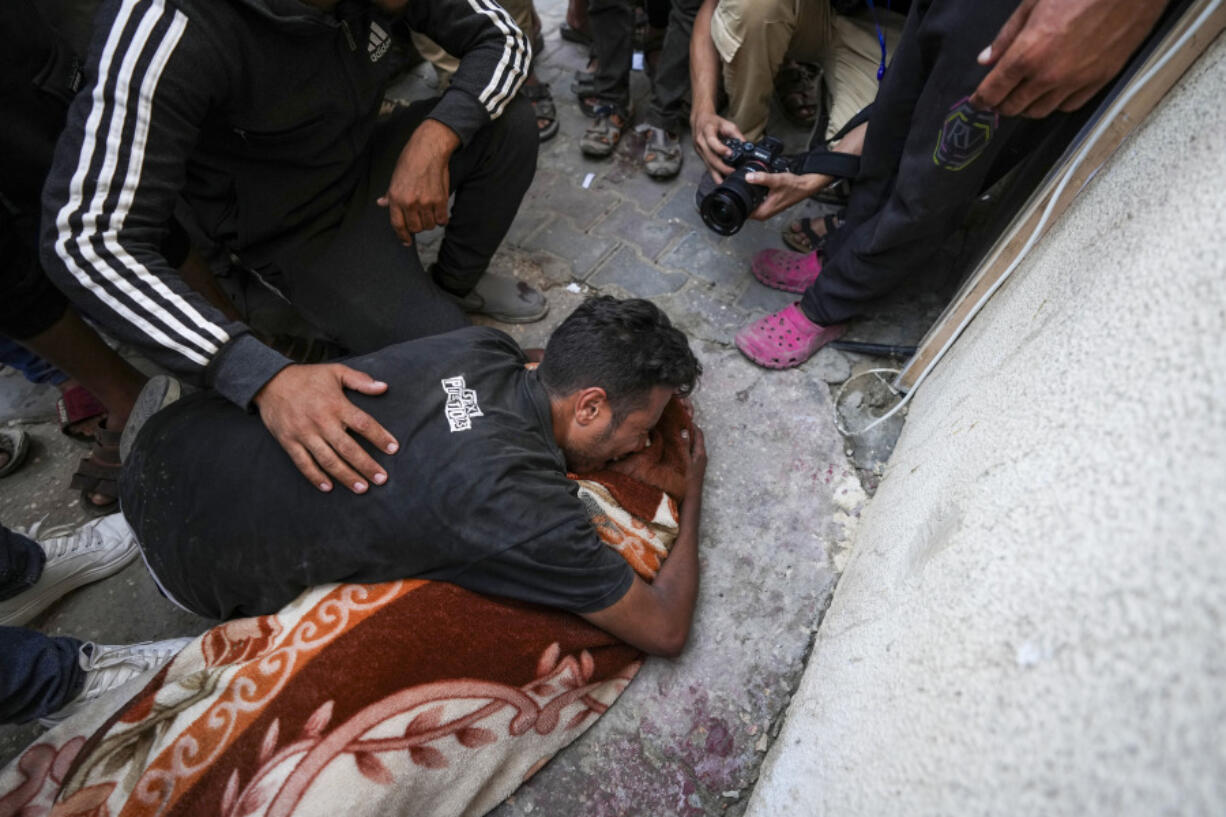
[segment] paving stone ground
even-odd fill
[[[709,440],[710,462],[702,535],[702,586],[691,644],[679,661],[651,660],[614,709],[495,812],[500,815],[655,815],[740,814],[798,678],[874,475],[898,430],[869,448],[843,439],[835,425],[832,389],[853,374],[883,362],[827,349],[798,371],[767,372],[747,363],[731,345],[732,334],[746,322],[789,303],[792,297],[760,286],[749,273],[748,260],[756,249],[781,246],[778,232],[789,217],[826,211],[811,202],[767,223],[749,222],[737,236],[720,237],[704,227],[692,203],[701,164],[688,145],[682,175],[667,184],[648,179],[640,168],[638,138],[629,134],[613,158],[598,162],[581,156],[577,144],[586,123],[569,93],[570,75],[587,61],[585,52],[556,35],[566,3],[550,0],[538,4],[547,38],[538,73],[553,86],[562,132],[541,148],[538,175],[494,266],[527,279],[546,292],[552,312],[542,323],[506,328],[523,346],[542,346],[552,328],[589,293],[650,297],[690,334],[706,371],[694,403]],[[0,378],[0,421],[24,426],[36,440],[32,460],[23,471],[0,482],[0,520],[11,526],[78,521],[86,515],[65,484],[84,448],[59,435],[53,423],[53,395],[12,376]],[[114,577],[74,592],[33,623],[38,629],[112,643],[197,634],[213,623],[179,611],[160,597],[139,561]],[[940,288],[920,282],[852,330],[851,335],[882,342],[915,342],[941,306]],[[6,762],[39,733],[36,727],[0,727],[0,762]],[[435,80],[428,66],[419,66],[394,92],[402,98],[429,93]],[[638,72],[633,79],[637,111],[646,110],[647,78]],[[771,127],[797,149],[806,135],[779,122]],[[418,236],[423,257],[436,252],[440,233]]]

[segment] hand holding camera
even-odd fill
[[[722,140],[730,151],[724,162],[734,170],[701,202],[700,212],[706,225],[720,235],[732,235],[739,231],[748,217],[762,204],[769,191],[767,185],[751,183],[745,178],[751,173],[787,173],[792,168],[789,160],[782,155],[783,141],[773,137],[765,137],[758,143],[741,141],[729,138]]]
[[[793,157],[782,156],[783,143],[774,137],[765,137],[757,143],[728,138],[722,140],[730,153],[725,160],[731,171],[720,185],[704,197],[700,205],[700,212],[706,225],[720,235],[731,235],[740,230],[747,218],[765,220],[823,189],[837,178],[855,178],[859,169],[859,153],[838,152],[823,148]]]

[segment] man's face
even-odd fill
[[[596,419],[585,425],[577,426],[564,450],[568,468],[575,473],[584,473],[599,470],[612,461],[645,448],[648,442],[648,433],[657,424],[664,409],[674,392],[674,388],[667,386],[655,386],[644,406],[622,417],[620,423],[614,423],[607,399]]]

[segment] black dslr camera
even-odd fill
[[[791,162],[782,156],[783,144],[781,140],[767,136],[758,143],[739,141],[731,138],[723,140],[733,153],[724,162],[735,169],[719,186],[702,199],[700,212],[705,224],[712,230],[721,235],[732,235],[739,231],[747,217],[761,204],[769,190],[764,186],[747,183],[745,176],[751,172],[785,173],[791,170]]]

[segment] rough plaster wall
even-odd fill
[[[748,811],[751,816],[933,814],[1226,814],[1226,257],[1226,42],[1220,37],[1036,249],[917,395],[902,439],[869,508],[782,735],[770,755]]]

